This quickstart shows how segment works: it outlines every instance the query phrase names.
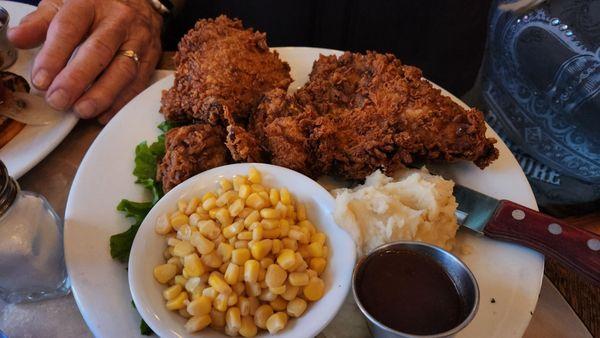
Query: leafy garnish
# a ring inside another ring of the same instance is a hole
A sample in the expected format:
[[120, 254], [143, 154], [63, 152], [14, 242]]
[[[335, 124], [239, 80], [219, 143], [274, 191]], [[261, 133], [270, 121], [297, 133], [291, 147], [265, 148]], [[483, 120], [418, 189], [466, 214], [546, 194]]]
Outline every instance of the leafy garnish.
[[[161, 184], [156, 179], [157, 166], [158, 162], [165, 155], [165, 137], [164, 133], [173, 128], [178, 126], [178, 124], [172, 123], [166, 121], [157, 126], [163, 133], [158, 136], [157, 141], [148, 146], [146, 141], [139, 143], [135, 150], [135, 166], [132, 174], [137, 178], [135, 183], [140, 185], [149, 190], [152, 195], [152, 200], [145, 202], [136, 202], [125, 199], [121, 200], [117, 207], [117, 210], [123, 212], [127, 218], [132, 218], [134, 222], [129, 229], [121, 233], [111, 236], [110, 241], [110, 250], [112, 258], [125, 263], [128, 260], [132, 244], [139, 228], [144, 219], [152, 208], [164, 194]], [[154, 333], [142, 318], [140, 325], [140, 334], [149, 336]], [[132, 304], [135, 309], [135, 305], [132, 300]]]

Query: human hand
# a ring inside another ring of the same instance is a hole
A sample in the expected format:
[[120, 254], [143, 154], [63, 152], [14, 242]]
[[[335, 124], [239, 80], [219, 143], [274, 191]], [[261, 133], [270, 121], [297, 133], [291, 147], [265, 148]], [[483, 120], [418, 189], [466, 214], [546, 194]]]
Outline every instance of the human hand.
[[[49, 105], [60, 110], [72, 109], [82, 118], [90, 118], [97, 117], [101, 123], [106, 123], [127, 102], [145, 88], [160, 56], [161, 46], [160, 38], [162, 18], [152, 7], [147, 0], [42, 0], [37, 10], [26, 16], [18, 26], [9, 30], [8, 37], [15, 46], [22, 49], [33, 48], [44, 43], [34, 62], [32, 70], [32, 84], [40, 90], [46, 90], [46, 99]], [[119, 51], [132, 50], [139, 56], [139, 64], [129, 57], [123, 56]]]

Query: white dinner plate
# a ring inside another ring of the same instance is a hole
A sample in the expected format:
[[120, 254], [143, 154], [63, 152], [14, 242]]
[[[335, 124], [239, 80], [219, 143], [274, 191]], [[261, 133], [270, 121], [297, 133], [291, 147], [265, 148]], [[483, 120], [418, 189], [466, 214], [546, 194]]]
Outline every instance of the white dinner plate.
[[[6, 165], [11, 176], [18, 179], [43, 159], [66, 137], [76, 124], [78, 119], [73, 113], [66, 113], [61, 119], [48, 125], [40, 126], [27, 126], [8, 143], [4, 147], [0, 148], [0, 158]], [[10, 67], [6, 70], [22, 76], [31, 84], [30, 77], [30, 68], [34, 57], [38, 49], [31, 50], [19, 50], [17, 61]], [[10, 20], [9, 27], [16, 26], [24, 16], [33, 11], [36, 7], [25, 4], [7, 1], [0, 1], [0, 6], [4, 7], [8, 12], [10, 16]], [[32, 86], [32, 93], [40, 93], [35, 91]]]
[[[111, 259], [109, 249], [110, 235], [126, 230], [131, 222], [114, 209], [121, 199], [144, 200], [150, 197], [140, 186], [133, 184], [134, 149], [142, 140], [153, 142], [159, 133], [156, 127], [164, 119], [159, 113], [161, 91], [170, 87], [174, 79], [170, 76], [158, 82], [133, 99], [103, 130], [89, 149], [80, 166], [72, 185], [65, 212], [65, 255], [74, 295], [86, 323], [97, 337], [139, 337], [139, 316], [132, 307], [127, 278], [126, 265]], [[459, 247], [468, 248], [469, 254], [458, 254], [473, 272], [480, 286], [481, 302], [477, 316], [458, 337], [521, 337], [527, 327], [536, 304], [543, 276], [543, 256], [534, 251], [515, 245], [476, 236], [466, 231], [461, 231], [457, 239]], [[494, 132], [488, 127], [488, 135], [497, 138], [501, 157], [483, 171], [467, 162], [436, 168], [459, 183], [498, 198], [506, 198], [537, 210], [534, 197], [525, 177], [514, 157]], [[335, 319], [324, 331], [325, 337], [368, 337], [367, 327], [350, 296]], [[313, 62], [321, 54], [340, 53], [332, 50], [290, 47], [277, 49], [282, 59], [290, 63], [292, 76], [296, 81], [289, 87], [294, 90], [306, 81]]]

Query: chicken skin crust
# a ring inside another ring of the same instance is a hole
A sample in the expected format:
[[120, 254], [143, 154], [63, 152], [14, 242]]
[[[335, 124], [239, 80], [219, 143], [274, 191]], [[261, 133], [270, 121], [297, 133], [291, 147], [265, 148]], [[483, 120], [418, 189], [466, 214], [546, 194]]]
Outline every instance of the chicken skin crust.
[[276, 88], [286, 89], [291, 82], [289, 65], [279, 59], [278, 53], [269, 51], [264, 33], [256, 32], [252, 29], [244, 29], [240, 20], [220, 16], [215, 19], [201, 20], [180, 40], [175, 58], [176, 69], [174, 84], [172, 88], [163, 92], [161, 111], [169, 122], [200, 122], [215, 125], [221, 123], [223, 116], [223, 107], [227, 107], [236, 121], [245, 121], [259, 103], [264, 93]]
[[209, 169], [231, 163], [229, 153], [223, 142], [225, 136], [225, 132], [222, 127], [217, 127], [206, 124], [195, 124], [186, 126], [176, 127], [168, 131], [165, 136], [165, 146], [166, 154], [160, 162], [158, 166], [157, 175], [157, 180], [162, 182], [164, 192], [167, 192], [190, 177]]
[[271, 162], [314, 176], [325, 174], [348, 179], [362, 179], [378, 168], [390, 172], [404, 166], [426, 162], [453, 162], [459, 160], [470, 160], [482, 169], [498, 157], [498, 151], [494, 146], [496, 140], [485, 136], [486, 128], [482, 113], [475, 109], [465, 110], [422, 78], [422, 73], [418, 68], [403, 65], [394, 55], [370, 52], [363, 54], [347, 52], [340, 56], [321, 56], [314, 64], [308, 82], [291, 96], [282, 90], [273, 90], [267, 94], [250, 120], [248, 128], [269, 155]]

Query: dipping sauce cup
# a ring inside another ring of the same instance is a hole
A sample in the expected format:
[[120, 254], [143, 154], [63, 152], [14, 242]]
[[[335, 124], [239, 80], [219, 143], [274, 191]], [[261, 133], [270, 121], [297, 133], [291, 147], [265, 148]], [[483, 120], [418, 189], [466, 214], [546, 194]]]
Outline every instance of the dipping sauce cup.
[[353, 295], [360, 310], [367, 319], [370, 331], [375, 338], [420, 337], [451, 337], [465, 327], [474, 318], [479, 302], [479, 291], [476, 280], [471, 272], [457, 257], [438, 247], [424, 243], [409, 241], [400, 241], [382, 245], [360, 260], [354, 269], [352, 285]]

